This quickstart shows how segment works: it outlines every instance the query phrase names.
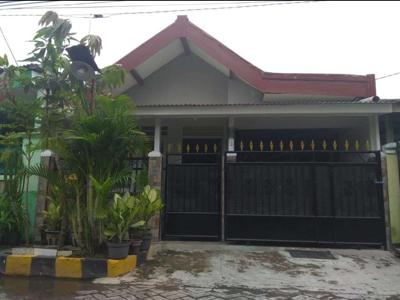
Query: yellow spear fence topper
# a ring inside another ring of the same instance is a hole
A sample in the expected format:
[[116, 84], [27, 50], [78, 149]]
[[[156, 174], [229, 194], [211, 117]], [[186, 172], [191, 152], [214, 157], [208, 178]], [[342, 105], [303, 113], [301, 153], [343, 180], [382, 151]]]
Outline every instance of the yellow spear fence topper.
[[356, 140], [355, 143], [355, 150], [358, 151], [360, 150], [360, 145], [358, 140]]
[[333, 150], [336, 151], [337, 151], [338, 147], [337, 141], [335, 139], [333, 142]]
[[313, 152], [315, 149], [315, 143], [313, 139], [311, 142], [311, 148]]
[[324, 151], [327, 150], [327, 144], [326, 140], [323, 140], [322, 147]]
[[302, 151], [305, 149], [305, 144], [303, 140], [301, 140], [300, 147]]
[[350, 145], [349, 141], [346, 139], [345, 142], [344, 146], [345, 150], [345, 151], [349, 151]]

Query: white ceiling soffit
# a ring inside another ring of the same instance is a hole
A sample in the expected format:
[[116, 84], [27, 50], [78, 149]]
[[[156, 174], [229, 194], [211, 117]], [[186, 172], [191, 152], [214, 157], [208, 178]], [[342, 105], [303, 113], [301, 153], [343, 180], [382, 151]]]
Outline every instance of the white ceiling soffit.
[[[160, 68], [184, 52], [183, 47], [179, 39], [171, 43], [144, 62], [137, 67], [135, 69], [141, 77], [143, 79], [147, 77], [152, 73]], [[137, 84], [137, 82], [131, 74], [132, 73], [127, 72], [124, 85], [112, 91], [112, 95], [117, 95], [125, 92], [129, 89]]]
[[[177, 39], [171, 43], [144, 62], [135, 68], [136, 72], [144, 79], [159, 69], [163, 66], [171, 61], [175, 58], [184, 53], [184, 49], [181, 40]], [[226, 76], [229, 76], [229, 69], [208, 55], [202, 50], [194, 44], [188, 39], [188, 44], [193, 54], [197, 56], [211, 66], [218, 70]], [[121, 87], [117, 89], [113, 90], [113, 94], [117, 95], [127, 91], [130, 88], [136, 85], [137, 83], [133, 76], [128, 72], [125, 79], [125, 84]]]
[[309, 95], [287, 94], [264, 94], [263, 99], [263, 101], [269, 102], [280, 101], [280, 100], [285, 101], [292, 101], [290, 100], [297, 101], [305, 100], [310, 101], [318, 101], [323, 100], [327, 101], [348, 100], [353, 100], [354, 97], [335, 96], [319, 95]]
[[224, 75], [229, 76], [229, 69], [227, 68], [222, 64], [211, 57], [198, 47], [189, 40], [191, 39], [188, 39], [188, 43], [190, 48], [192, 52], [193, 53], [204, 61], [212, 66], [217, 69], [224, 74]]
[[184, 52], [184, 50], [180, 40], [177, 39], [158, 52], [150, 58], [135, 68], [139, 75], [144, 79], [157, 70]]

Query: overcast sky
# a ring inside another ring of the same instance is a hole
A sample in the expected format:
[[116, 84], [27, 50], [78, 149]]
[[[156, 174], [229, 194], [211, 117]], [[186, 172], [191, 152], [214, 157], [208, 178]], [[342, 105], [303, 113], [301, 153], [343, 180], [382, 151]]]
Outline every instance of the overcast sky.
[[[143, 14], [117, 15], [98, 19], [69, 17], [73, 25], [73, 30], [79, 39], [90, 32], [99, 35], [103, 38], [103, 51], [96, 61], [100, 67], [111, 64], [175, 21], [177, 15], [184, 14], [194, 23], [244, 58], [265, 71], [275, 72], [367, 74], [374, 74], [379, 77], [400, 71], [400, 2], [360, 2], [316, 2], [261, 6], [246, 8]], [[4, 16], [8, 15], [40, 15], [51, 8], [61, 14], [68, 15], [101, 13], [105, 16], [109, 13], [201, 8], [247, 5], [261, 5], [256, 3], [236, 4], [231, 1], [223, 4], [205, 4], [199, 7], [197, 2], [183, 2], [179, 5], [171, 6], [177, 2], [133, 1], [123, 1], [110, 4], [94, 1], [89, 9], [84, 9], [80, 1], [76, 1], [78, 8], [66, 8], [65, 5], [73, 6], [74, 1], [64, 2], [53, 1], [22, 5], [6, 6], [5, 2], [0, 1], [0, 25], [17, 59], [22, 60], [32, 48], [31, 40], [38, 27], [39, 16]], [[400, 98], [400, 75], [377, 80], [377, 94], [382, 98]], [[12, 58], [2, 36], [0, 36], [0, 55], [5, 53]], [[41, 9], [25, 9], [29, 6], [44, 7]], [[63, 4], [64, 8], [54, 8]], [[111, 6], [105, 8], [92, 6]]]

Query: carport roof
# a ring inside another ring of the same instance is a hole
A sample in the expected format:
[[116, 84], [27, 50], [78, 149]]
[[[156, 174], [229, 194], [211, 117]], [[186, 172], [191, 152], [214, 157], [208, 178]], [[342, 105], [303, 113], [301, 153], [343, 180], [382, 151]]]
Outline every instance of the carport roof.
[[236, 76], [264, 94], [283, 94], [314, 95], [344, 97], [368, 97], [376, 95], [375, 76], [371, 74], [367, 75], [323, 74], [277, 73], [265, 72], [250, 63], [195, 25], [185, 16], [178, 16], [175, 22], [123, 57], [117, 63], [122, 65], [130, 74], [123, 91], [137, 84], [142, 85], [145, 78], [179, 55], [192, 53], [198, 56], [228, 76]]

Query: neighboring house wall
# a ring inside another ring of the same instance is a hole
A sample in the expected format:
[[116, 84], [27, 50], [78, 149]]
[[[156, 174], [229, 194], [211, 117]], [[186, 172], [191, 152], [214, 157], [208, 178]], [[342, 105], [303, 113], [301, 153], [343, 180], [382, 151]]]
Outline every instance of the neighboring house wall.
[[231, 79], [195, 55], [181, 55], [158, 70], [145, 79], [143, 86], [136, 85], [127, 92], [132, 98], [137, 105], [172, 104], [217, 104], [240, 103], [250, 103], [261, 102], [262, 94], [245, 83], [236, 78]]
[[[30, 224], [30, 231], [32, 235], [34, 233], [35, 225], [36, 220], [35, 220], [38, 191], [38, 186], [39, 178], [36, 176], [30, 176], [29, 182], [28, 193], [29, 202], [28, 205], [29, 220]], [[38, 150], [33, 153], [31, 162], [31, 166], [34, 166], [40, 164], [40, 151]], [[33, 145], [37, 145], [39, 142], [39, 138], [33, 138], [32, 141]], [[24, 139], [23, 143], [25, 150], [26, 148], [28, 143], [28, 139]], [[27, 165], [27, 161], [24, 157], [24, 164]], [[23, 197], [26, 197], [26, 192], [25, 192]]]
[[394, 154], [386, 154], [386, 158], [387, 182], [389, 201], [390, 220], [391, 234], [391, 239], [392, 243], [399, 244], [400, 242], [400, 188], [399, 181], [400, 183], [399, 174], [399, 168], [398, 153]]

